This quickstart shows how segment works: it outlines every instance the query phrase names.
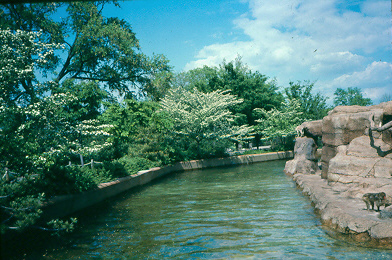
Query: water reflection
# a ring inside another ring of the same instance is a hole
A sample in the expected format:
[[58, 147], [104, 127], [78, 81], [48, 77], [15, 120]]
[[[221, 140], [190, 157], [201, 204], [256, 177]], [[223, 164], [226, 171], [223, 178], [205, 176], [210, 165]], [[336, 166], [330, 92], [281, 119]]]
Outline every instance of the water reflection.
[[301, 194], [291, 179], [283, 174], [284, 161], [272, 162], [236, 167], [187, 172], [173, 175], [134, 192], [126, 194], [114, 202], [98, 208], [97, 212], [87, 212], [81, 219], [82, 226], [70, 238], [70, 242], [67, 247], [50, 250], [43, 259], [231, 259], [379, 259], [391, 259], [392, 252], [387, 250], [368, 249], [351, 245], [331, 238], [321, 228], [319, 219], [315, 215], [308, 199]]

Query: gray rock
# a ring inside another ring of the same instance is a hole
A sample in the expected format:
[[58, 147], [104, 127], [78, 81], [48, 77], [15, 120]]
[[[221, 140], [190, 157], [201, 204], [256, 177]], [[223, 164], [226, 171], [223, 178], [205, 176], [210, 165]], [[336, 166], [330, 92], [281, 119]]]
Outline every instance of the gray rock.
[[380, 211], [380, 218], [383, 219], [391, 219], [392, 217], [392, 206], [390, 206]]
[[294, 159], [287, 162], [286, 163], [284, 171], [289, 174], [293, 175], [297, 173], [310, 174], [315, 174], [318, 168], [316, 161], [316, 151], [317, 147], [314, 140], [311, 138], [303, 137], [299, 137], [301, 138], [296, 138], [296, 141], [294, 149]]

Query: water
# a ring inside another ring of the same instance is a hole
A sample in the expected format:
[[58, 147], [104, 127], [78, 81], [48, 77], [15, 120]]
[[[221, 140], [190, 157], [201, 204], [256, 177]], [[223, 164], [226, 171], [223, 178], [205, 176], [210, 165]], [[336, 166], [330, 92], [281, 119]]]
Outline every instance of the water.
[[175, 174], [117, 198], [114, 202], [108, 202], [95, 209], [91, 209], [80, 218], [80, 227], [60, 246], [51, 246], [44, 251], [30, 252], [25, 255], [33, 259], [392, 259], [392, 251], [360, 247], [329, 237], [321, 226], [319, 219], [315, 214], [309, 200], [295, 186], [294, 182], [283, 173], [284, 160], [236, 167], [193, 171]]

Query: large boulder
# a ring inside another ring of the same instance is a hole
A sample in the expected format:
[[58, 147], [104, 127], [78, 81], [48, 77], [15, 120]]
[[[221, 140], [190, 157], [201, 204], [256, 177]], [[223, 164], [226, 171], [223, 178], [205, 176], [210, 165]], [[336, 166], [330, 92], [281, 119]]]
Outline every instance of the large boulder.
[[[311, 121], [302, 123], [301, 125], [297, 127], [297, 131], [299, 132], [299, 136], [303, 137], [304, 136], [310, 137], [313, 136], [320, 137], [322, 136], [322, 125], [323, 121], [321, 120], [317, 120], [315, 121]], [[312, 135], [311, 136], [307, 136], [310, 135]]]
[[328, 176], [328, 180], [333, 181], [346, 182], [351, 182], [359, 177], [366, 178], [392, 178], [392, 153], [387, 155], [384, 157], [380, 157], [378, 153], [378, 148], [382, 147], [385, 150], [391, 150], [392, 148], [389, 144], [387, 144], [380, 139], [375, 140], [374, 144], [378, 146], [373, 145], [369, 137], [370, 136], [361, 136], [351, 141], [349, 145], [342, 145], [337, 147], [337, 155], [329, 161]]
[[294, 150], [294, 159], [286, 162], [285, 170], [284, 171], [289, 174], [293, 175], [297, 173], [308, 174], [315, 174], [317, 170], [316, 158], [316, 154], [317, 146], [314, 139], [306, 137], [301, 137], [296, 139]]
[[[368, 107], [354, 106], [338, 106], [328, 113], [328, 116], [324, 117], [322, 123], [322, 141], [324, 145], [322, 153], [321, 163], [322, 165], [322, 177], [327, 179], [328, 173], [328, 169], [330, 165], [330, 161], [337, 153], [337, 147], [343, 145], [347, 145], [353, 140], [358, 137], [365, 136], [369, 136], [369, 130], [372, 125], [381, 126], [392, 119], [392, 102], [388, 102], [373, 106]], [[391, 129], [382, 132], [372, 131], [372, 138], [377, 139], [382, 139], [386, 143], [392, 144], [392, 137]]]

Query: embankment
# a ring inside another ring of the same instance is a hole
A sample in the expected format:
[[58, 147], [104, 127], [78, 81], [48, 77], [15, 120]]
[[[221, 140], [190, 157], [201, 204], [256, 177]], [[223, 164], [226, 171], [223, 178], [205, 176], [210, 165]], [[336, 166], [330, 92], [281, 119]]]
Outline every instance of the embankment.
[[196, 160], [177, 163], [171, 166], [153, 168], [148, 170], [140, 171], [136, 174], [115, 180], [115, 181], [100, 184], [97, 189], [77, 194], [68, 195], [55, 197], [46, 203], [43, 208], [43, 220], [47, 220], [55, 218], [61, 218], [67, 216], [91, 206], [138, 186], [144, 185], [156, 179], [171, 173], [190, 170], [243, 164], [247, 164], [268, 161], [293, 158], [293, 152], [274, 152], [262, 154], [234, 156], [225, 158], [203, 160]]

